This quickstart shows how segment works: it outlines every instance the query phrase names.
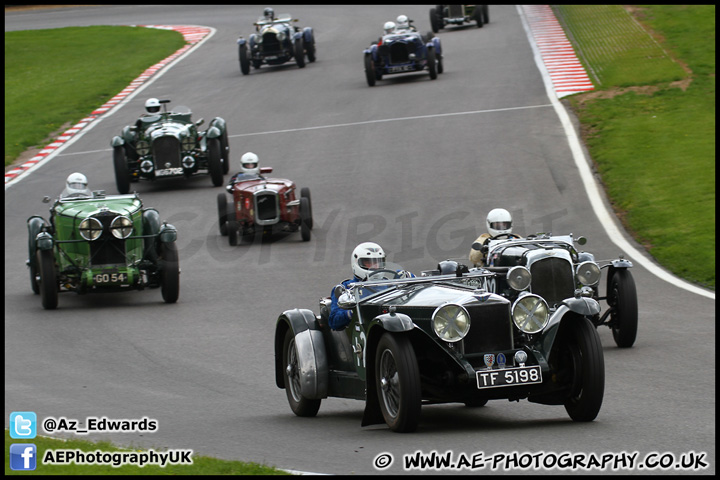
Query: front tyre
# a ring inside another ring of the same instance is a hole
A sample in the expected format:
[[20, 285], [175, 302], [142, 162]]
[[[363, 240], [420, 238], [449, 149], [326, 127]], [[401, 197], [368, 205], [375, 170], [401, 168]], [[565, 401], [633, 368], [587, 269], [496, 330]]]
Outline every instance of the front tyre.
[[54, 255], [52, 250], [38, 250], [36, 258], [39, 271], [39, 289], [41, 297], [41, 302], [44, 309], [51, 310], [57, 308], [58, 302], [58, 285], [55, 267]]
[[223, 174], [228, 174], [230, 165], [230, 157], [229, 153], [230, 151], [228, 138], [227, 129], [224, 129], [220, 139], [221, 154], [223, 165]]
[[610, 283], [610, 289], [608, 293], [608, 302], [611, 308], [611, 320], [610, 324], [616, 345], [621, 348], [627, 348], [632, 347], [636, 339], [638, 323], [638, 311], [636, 287], [631, 273], [623, 268], [615, 271]]
[[217, 207], [219, 222], [219, 231], [222, 236], [227, 236], [227, 199], [226, 194], [220, 193], [217, 197]]
[[405, 335], [400, 334], [396, 335], [386, 332], [381, 338], [378, 344], [375, 357], [375, 378], [381, 411], [386, 423], [395, 432], [411, 432], [417, 429], [421, 411], [421, 388], [418, 364], [412, 345]]
[[311, 218], [309, 198], [305, 197], [301, 197], [300, 202], [299, 211], [301, 223], [300, 227], [301, 231], [301, 235], [302, 241], [309, 241], [311, 237]]
[[299, 68], [305, 68], [304, 51], [304, 44], [302, 38], [298, 38], [294, 44], [294, 53], [296, 60], [296, 62]]
[[122, 146], [115, 146], [113, 149], [113, 159], [116, 181], [116, 185], [120, 194], [128, 194], [130, 187], [130, 175], [127, 163], [124, 147]]
[[309, 227], [312, 231], [313, 225], [312, 204], [311, 200], [311, 196], [310, 189], [307, 187], [303, 187], [301, 190], [301, 198], [307, 198], [309, 206]]
[[604, 358], [600, 338], [594, 326], [587, 318], [571, 318], [563, 338], [564, 344], [561, 361], [564, 369], [568, 369], [570, 384], [570, 394], [564, 404], [566, 410], [573, 421], [582, 422], [589, 422], [596, 418], [600, 410], [603, 400], [605, 380]]
[[162, 243], [160, 249], [160, 255], [159, 264], [161, 269], [160, 274], [160, 282], [162, 297], [165, 303], [175, 303], [179, 295], [179, 262], [176, 243]]
[[239, 45], [239, 59], [240, 69], [243, 75], [248, 75], [250, 71], [250, 61], [248, 55], [247, 45]]
[[299, 366], [297, 350], [293, 333], [291, 329], [288, 329], [285, 335], [283, 346], [283, 376], [286, 393], [291, 410], [298, 416], [303, 417], [312, 417], [316, 416], [321, 403], [321, 399], [309, 399], [304, 397], [301, 392], [301, 374]]
[[427, 61], [430, 78], [432, 80], [436, 79], [438, 75], [436, 59], [436, 54], [435, 49], [429, 48], [427, 54]]
[[222, 185], [224, 176], [223, 171], [222, 157], [220, 140], [217, 138], [212, 138], [207, 140], [208, 152], [208, 168], [213, 186], [217, 187]]
[[366, 78], [368, 85], [372, 87], [375, 85], [376, 81], [375, 65], [372, 58], [372, 54], [366, 53], [364, 58], [364, 62]]
[[232, 246], [237, 246], [239, 242], [238, 226], [238, 222], [236, 220], [235, 213], [233, 210], [232, 212], [228, 211], [227, 216], [227, 222], [226, 227], [229, 245]]

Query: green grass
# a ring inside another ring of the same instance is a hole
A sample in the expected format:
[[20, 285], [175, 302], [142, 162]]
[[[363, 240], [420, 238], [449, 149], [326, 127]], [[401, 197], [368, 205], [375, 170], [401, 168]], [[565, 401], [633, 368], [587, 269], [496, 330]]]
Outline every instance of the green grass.
[[[569, 100], [583, 127], [583, 139], [601, 176], [610, 200], [626, 227], [658, 262], [677, 275], [702, 286], [715, 289], [715, 5], [674, 6], [662, 5], [638, 7], [634, 14], [639, 23], [619, 6], [564, 6], [553, 6], [589, 72], [594, 72], [595, 92], [572, 96]], [[641, 23], [646, 33], [639, 32]]]
[[118, 26], [92, 26], [42, 30], [5, 32], [5, 166], [11, 164], [22, 152], [31, 147], [44, 147], [48, 142], [48, 136], [65, 125], [69, 128], [120, 92], [144, 70], [186, 45], [183, 36], [178, 32], [140, 27]]
[[[79, 450], [85, 452], [142, 452], [147, 450], [121, 449], [108, 442], [92, 442], [80, 440], [65, 440], [37, 437], [31, 440], [22, 440], [12, 439], [6, 428], [5, 433], [5, 474], [30, 475], [195, 475], [199, 476], [216, 475], [288, 475], [288, 473], [265, 465], [235, 461], [225, 461], [203, 456], [191, 455], [193, 465], [167, 465], [163, 467], [156, 465], [146, 465], [142, 467], [131, 465], [126, 465], [115, 467], [108, 465], [78, 465], [74, 464], [64, 465], [46, 465], [42, 462], [48, 450], [53, 450], [53, 458], [58, 455], [57, 450]], [[37, 446], [37, 465], [35, 471], [15, 471], [10, 469], [9, 451], [11, 443], [31, 443]], [[164, 450], [154, 449], [156, 453]]]

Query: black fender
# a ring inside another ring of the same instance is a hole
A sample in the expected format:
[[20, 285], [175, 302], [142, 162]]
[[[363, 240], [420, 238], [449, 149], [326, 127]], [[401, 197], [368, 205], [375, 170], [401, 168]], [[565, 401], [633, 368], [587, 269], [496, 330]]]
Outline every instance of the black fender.
[[612, 278], [616, 270], [624, 269], [626, 270], [633, 266], [632, 262], [626, 259], [616, 259], [611, 261], [611, 263], [608, 267], [606, 282], [606, 295], [609, 295], [611, 283]]
[[[220, 131], [220, 133], [224, 132], [226, 128], [226, 124], [225, 120], [221, 117], [214, 117], [210, 123], [210, 127], [217, 127]], [[210, 139], [212, 136], [208, 135]]]
[[599, 303], [594, 299], [586, 297], [564, 299], [561, 303], [548, 322], [537, 343], [542, 345], [542, 350], [546, 352], [551, 352], [554, 343], [561, 325], [570, 321], [577, 321], [578, 318], [589, 318], [600, 313], [601, 309]]
[[302, 33], [304, 42], [311, 44], [314, 42], [314, 38], [313, 31], [311, 27], [304, 27]]
[[[237, 40], [237, 44], [241, 46], [246, 45], [248, 42], [248, 40], [242, 37], [241, 37]], [[251, 36], [252, 38], [252, 35]]]
[[152, 208], [145, 208], [142, 213], [142, 236], [154, 236], [151, 238], [146, 238], [143, 240], [144, 250], [144, 256], [154, 262], [157, 261], [156, 243], [157, 237], [160, 231], [161, 223], [158, 210]]
[[329, 372], [327, 355], [322, 332], [317, 318], [311, 310], [305, 309], [293, 309], [282, 312], [277, 321], [274, 341], [276, 385], [280, 388], [285, 388], [283, 370], [283, 344], [286, 332], [291, 330], [296, 340], [296, 345], [301, 373], [301, 392], [304, 397], [310, 399], [327, 398]]

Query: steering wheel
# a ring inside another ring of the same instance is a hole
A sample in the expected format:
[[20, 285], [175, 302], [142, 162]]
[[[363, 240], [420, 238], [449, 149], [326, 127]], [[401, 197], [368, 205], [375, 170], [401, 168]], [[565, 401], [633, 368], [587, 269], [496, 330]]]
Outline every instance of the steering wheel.
[[496, 240], [505, 238], [508, 239], [518, 239], [523, 238], [520, 236], [515, 234], [509, 233], [503, 233], [497, 235], [490, 238], [490, 240]]
[[388, 269], [379, 269], [375, 270], [372, 270], [368, 275], [367, 281], [378, 280], [386, 280], [402, 278], [400, 273], [394, 270]]

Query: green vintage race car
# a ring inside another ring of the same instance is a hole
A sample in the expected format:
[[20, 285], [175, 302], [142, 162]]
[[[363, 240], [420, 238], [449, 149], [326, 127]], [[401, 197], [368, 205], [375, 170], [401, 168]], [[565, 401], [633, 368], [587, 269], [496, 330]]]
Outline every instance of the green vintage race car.
[[[176, 303], [179, 292], [179, 264], [176, 244], [177, 232], [174, 226], [160, 221], [159, 213], [154, 208], [144, 208], [138, 194], [122, 195], [106, 195], [101, 190], [56, 199], [50, 210], [49, 222], [40, 216], [32, 216], [27, 221], [29, 236], [29, 257], [27, 262], [30, 272], [30, 281], [33, 292], [40, 295], [44, 309], [55, 309], [58, 304], [58, 293], [68, 291], [80, 293], [126, 291], [160, 287], [165, 303]], [[49, 196], [42, 201], [50, 203]]]

